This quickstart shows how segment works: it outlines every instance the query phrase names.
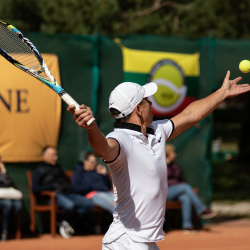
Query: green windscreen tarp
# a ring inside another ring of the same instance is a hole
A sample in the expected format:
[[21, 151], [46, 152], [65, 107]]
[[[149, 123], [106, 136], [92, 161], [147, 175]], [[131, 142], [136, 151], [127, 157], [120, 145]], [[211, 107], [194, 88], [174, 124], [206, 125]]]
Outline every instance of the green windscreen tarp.
[[[98, 36], [63, 35], [50, 35], [30, 33], [26, 35], [36, 46], [41, 53], [53, 53], [58, 56], [62, 86], [79, 104], [83, 103], [91, 107], [95, 114], [96, 120], [100, 128], [105, 135], [113, 130], [113, 119], [108, 112], [108, 102], [109, 94], [115, 86], [124, 81], [123, 60], [122, 50], [114, 41], [114, 37]], [[119, 37], [122, 44], [128, 48], [136, 50], [155, 51], [177, 53], [199, 53], [200, 74], [193, 90], [198, 98], [203, 98], [221, 86], [227, 70], [231, 69], [231, 78], [242, 75], [238, 69], [238, 63], [246, 57], [246, 51], [250, 51], [250, 41], [232, 41], [204, 38], [197, 40], [189, 40], [175, 37], [146, 35], [131, 35]], [[210, 154], [210, 150], [213, 116], [209, 114], [207, 118], [170, 142], [176, 146], [178, 155], [177, 159], [189, 183], [199, 189], [199, 196], [205, 204], [209, 205], [212, 197]], [[71, 114], [66, 111], [67, 105], [62, 102], [62, 112], [60, 132], [58, 144], [59, 162], [66, 169], [73, 169], [77, 161], [82, 160], [83, 155], [90, 149], [86, 131], [76, 125]], [[23, 227], [28, 230], [29, 195], [27, 186], [26, 171], [34, 169], [37, 163], [7, 163], [7, 167], [17, 185], [24, 193], [24, 212], [27, 216], [23, 220]], [[242, 82], [249, 82], [249, 78], [245, 75]], [[168, 117], [157, 117], [157, 119], [163, 119]]]

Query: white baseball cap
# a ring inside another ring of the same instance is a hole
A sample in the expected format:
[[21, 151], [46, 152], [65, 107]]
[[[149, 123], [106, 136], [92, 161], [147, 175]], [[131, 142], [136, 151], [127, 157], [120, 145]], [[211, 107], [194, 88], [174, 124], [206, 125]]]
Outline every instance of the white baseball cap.
[[148, 83], [142, 86], [136, 83], [130, 82], [124, 82], [120, 84], [111, 92], [109, 99], [109, 109], [114, 108], [121, 112], [121, 113], [115, 116], [116, 119], [124, 118], [125, 117], [132, 113], [136, 106], [137, 105], [144, 99], [142, 98], [148, 97], [155, 94], [158, 88], [158, 86], [153, 82]]

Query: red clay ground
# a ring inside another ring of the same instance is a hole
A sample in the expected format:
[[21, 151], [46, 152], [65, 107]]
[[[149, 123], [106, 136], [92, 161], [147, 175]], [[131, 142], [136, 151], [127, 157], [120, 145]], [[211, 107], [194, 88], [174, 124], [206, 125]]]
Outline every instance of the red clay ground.
[[[202, 230], [194, 235], [187, 235], [183, 234], [182, 230], [177, 230], [166, 233], [164, 241], [158, 242], [158, 245], [161, 250], [250, 250], [250, 220], [242, 219], [237, 220], [207, 225], [206, 230]], [[41, 235], [36, 238], [26, 238], [19, 240], [12, 239], [6, 242], [0, 242], [0, 249], [3, 250], [101, 250], [101, 243], [103, 235], [83, 236], [76, 236], [70, 239], [63, 239], [58, 235], [54, 238], [47, 234], [45, 235]]]

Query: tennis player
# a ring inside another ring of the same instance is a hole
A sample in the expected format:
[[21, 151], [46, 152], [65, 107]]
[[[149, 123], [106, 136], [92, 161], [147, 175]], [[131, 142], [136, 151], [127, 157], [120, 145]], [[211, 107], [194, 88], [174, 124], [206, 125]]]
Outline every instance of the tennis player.
[[237, 96], [250, 90], [249, 84], [236, 85], [242, 79], [240, 77], [230, 81], [230, 73], [228, 70], [221, 88], [205, 98], [194, 102], [185, 108], [182, 112], [170, 119], [154, 121], [151, 107], [152, 103], [147, 98], [157, 92], [157, 86], [154, 82], [141, 86], [135, 83], [126, 82], [120, 84], [111, 92], [109, 100], [109, 108], [111, 115], [117, 120], [114, 124], [114, 131], [110, 133], [105, 137], [98, 127], [96, 121], [89, 126], [86, 123], [93, 117], [93, 113], [89, 107], [82, 104], [80, 110], [74, 112], [74, 106], [70, 105], [67, 110], [74, 114], [74, 118], [77, 124], [88, 131], [88, 137], [89, 143], [95, 153], [105, 161], [111, 171], [116, 205], [113, 215], [114, 219], [103, 239], [103, 250], [114, 250], [118, 249], [127, 250], [155, 250], [159, 249], [156, 242], [164, 239], [163, 232], [163, 228], [166, 198], [168, 189], [167, 180], [167, 169], [165, 157], [165, 142], [177, 136], [185, 130], [196, 124], [209, 114], [222, 102], [227, 98]]

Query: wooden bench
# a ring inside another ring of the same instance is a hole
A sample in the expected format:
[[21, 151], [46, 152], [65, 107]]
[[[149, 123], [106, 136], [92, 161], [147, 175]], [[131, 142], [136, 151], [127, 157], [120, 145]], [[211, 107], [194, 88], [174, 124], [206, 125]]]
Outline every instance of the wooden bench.
[[[57, 214], [60, 210], [56, 203], [56, 193], [52, 191], [42, 191], [40, 196], [46, 196], [49, 200], [49, 204], [40, 204], [38, 198], [33, 194], [32, 187], [32, 172], [27, 170], [27, 177], [29, 190], [30, 202], [30, 230], [35, 233], [36, 229], [36, 213], [45, 212], [50, 212], [50, 230], [51, 236], [56, 237], [56, 220]], [[182, 209], [182, 204], [178, 201], [166, 201], [166, 210], [171, 210], [169, 209], [178, 210]], [[101, 214], [103, 210], [98, 206], [94, 206], [93, 210], [96, 216], [96, 220], [95, 224], [96, 228], [100, 228], [101, 222]], [[178, 211], [175, 211], [174, 216], [174, 225], [177, 226], [179, 217], [178, 215]], [[65, 173], [69, 179], [70, 182], [74, 171], [65, 171]], [[17, 230], [16, 237], [21, 237], [20, 228], [20, 217], [18, 221], [17, 220], [19, 230]], [[198, 218], [194, 216], [194, 225], [197, 226], [198, 224]], [[198, 193], [197, 189], [193, 190]]]
[[[57, 215], [60, 211], [60, 210], [56, 203], [56, 193], [52, 191], [42, 191], [40, 196], [46, 197], [50, 200], [49, 201], [48, 203], [44, 204], [39, 203], [39, 199], [35, 196], [32, 190], [32, 171], [27, 171], [26, 173], [28, 182], [30, 201], [30, 228], [31, 232], [35, 233], [36, 229], [36, 213], [43, 212], [49, 212], [50, 214], [50, 232], [52, 237], [56, 237], [56, 219]], [[96, 227], [100, 226], [100, 218], [102, 210], [103, 209], [95, 205], [94, 210], [94, 211], [96, 215]], [[70, 182], [72, 177], [73, 171], [65, 171], [65, 173], [69, 179]]]

